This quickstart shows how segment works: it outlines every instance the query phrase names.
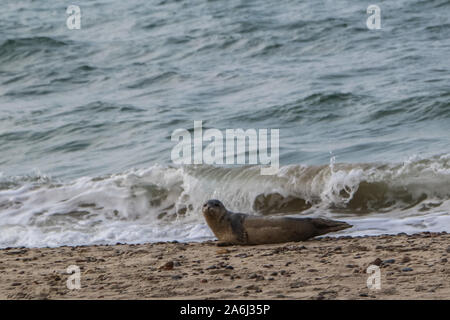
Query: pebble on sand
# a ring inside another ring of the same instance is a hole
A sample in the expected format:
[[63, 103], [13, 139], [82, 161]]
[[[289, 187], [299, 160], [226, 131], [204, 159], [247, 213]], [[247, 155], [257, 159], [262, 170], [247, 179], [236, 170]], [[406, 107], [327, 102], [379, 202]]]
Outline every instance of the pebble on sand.
[[413, 269], [409, 267], [405, 267], [407, 268], [403, 268], [402, 271], [404, 272], [408, 272], [413, 271]]

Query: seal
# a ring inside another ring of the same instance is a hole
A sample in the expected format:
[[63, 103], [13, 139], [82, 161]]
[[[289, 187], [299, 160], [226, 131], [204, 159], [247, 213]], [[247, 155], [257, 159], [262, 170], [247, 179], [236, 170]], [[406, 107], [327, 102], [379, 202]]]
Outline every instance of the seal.
[[219, 245], [229, 245], [236, 244], [249, 245], [304, 241], [313, 237], [353, 227], [345, 222], [318, 218], [273, 217], [263, 217], [228, 211], [222, 203], [218, 200], [209, 200], [203, 205], [202, 210], [203, 214], [208, 225], [215, 235], [219, 240]]

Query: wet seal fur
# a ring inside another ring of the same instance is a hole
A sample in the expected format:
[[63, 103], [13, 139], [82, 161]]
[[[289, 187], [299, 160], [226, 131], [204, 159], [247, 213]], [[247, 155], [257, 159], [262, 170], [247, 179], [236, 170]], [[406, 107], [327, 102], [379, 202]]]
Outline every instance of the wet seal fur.
[[263, 217], [238, 213], [234, 213], [227, 210], [219, 200], [209, 200], [203, 206], [202, 211], [208, 225], [215, 235], [220, 240], [219, 245], [225, 245], [240, 244], [245, 245], [264, 244], [279, 243], [297, 241], [303, 241], [313, 237], [353, 227], [345, 222], [318, 218], [271, 217]]

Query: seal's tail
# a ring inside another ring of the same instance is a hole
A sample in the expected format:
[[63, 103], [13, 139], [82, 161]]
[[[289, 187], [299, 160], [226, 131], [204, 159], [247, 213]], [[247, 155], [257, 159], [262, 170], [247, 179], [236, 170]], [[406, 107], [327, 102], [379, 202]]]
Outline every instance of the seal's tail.
[[352, 227], [353, 226], [345, 222], [316, 218], [317, 219], [312, 219], [312, 222], [315, 227], [317, 231], [317, 235], [322, 235], [331, 232], [339, 231], [345, 229]]

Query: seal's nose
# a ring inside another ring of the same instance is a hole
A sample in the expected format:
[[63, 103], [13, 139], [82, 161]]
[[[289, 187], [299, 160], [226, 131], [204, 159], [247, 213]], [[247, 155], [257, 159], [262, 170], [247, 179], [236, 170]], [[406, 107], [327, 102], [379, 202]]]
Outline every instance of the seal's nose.
[[203, 211], [215, 208], [219, 208], [221, 206], [221, 202], [217, 200], [209, 200], [205, 203], [204, 204], [202, 209]]

